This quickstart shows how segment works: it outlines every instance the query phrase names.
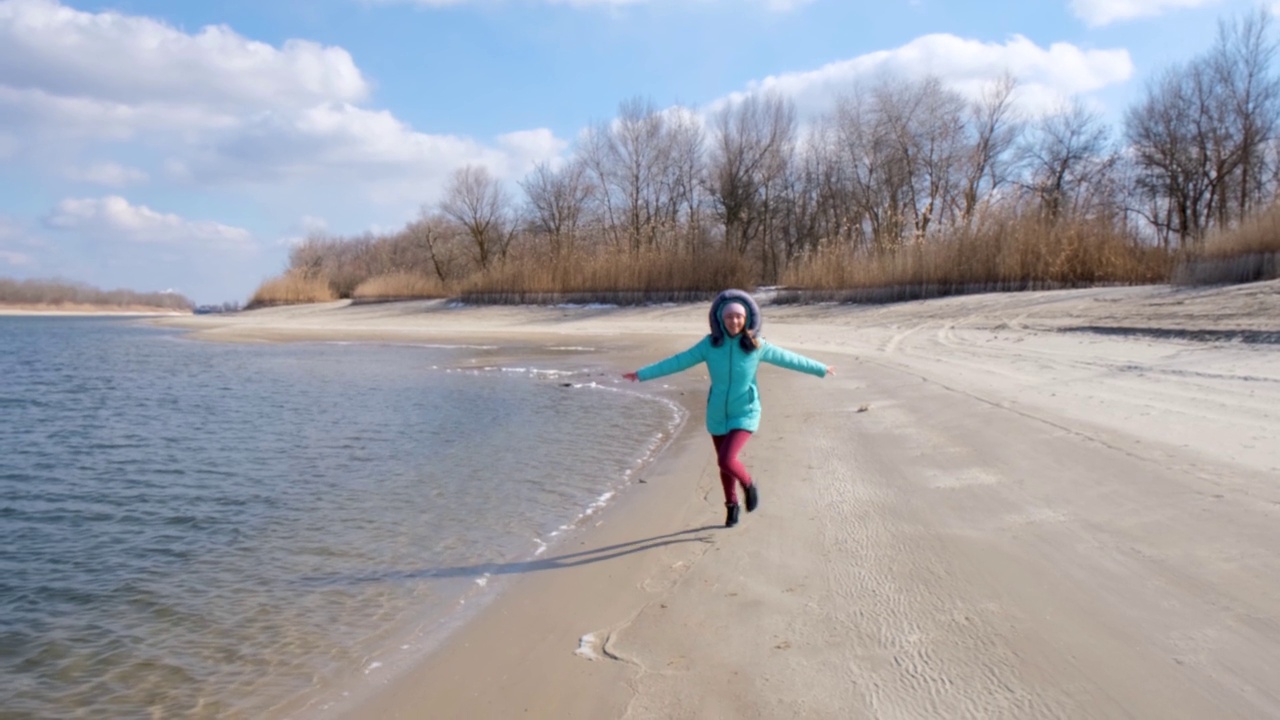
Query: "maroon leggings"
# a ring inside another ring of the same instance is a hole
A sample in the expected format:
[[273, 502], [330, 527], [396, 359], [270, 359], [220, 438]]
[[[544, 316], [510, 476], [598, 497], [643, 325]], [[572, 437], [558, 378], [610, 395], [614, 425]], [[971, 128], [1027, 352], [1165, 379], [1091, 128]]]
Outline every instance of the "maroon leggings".
[[752, 480], [746, 468], [737, 457], [751, 435], [750, 431], [734, 429], [723, 435], [713, 435], [712, 439], [716, 450], [720, 475], [726, 503], [732, 504], [737, 503], [736, 485], [740, 484], [745, 488], [751, 486]]

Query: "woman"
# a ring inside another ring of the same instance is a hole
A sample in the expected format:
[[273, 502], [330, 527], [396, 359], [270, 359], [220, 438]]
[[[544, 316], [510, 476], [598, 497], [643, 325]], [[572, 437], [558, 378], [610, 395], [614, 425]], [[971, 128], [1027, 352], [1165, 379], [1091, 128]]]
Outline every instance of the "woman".
[[832, 367], [765, 342], [758, 335], [762, 322], [758, 306], [748, 293], [738, 290], [725, 290], [713, 301], [709, 316], [711, 333], [687, 350], [623, 376], [630, 381], [646, 381], [685, 370], [699, 363], [706, 363], [711, 382], [706, 415], [706, 425], [715, 446], [727, 512], [725, 526], [731, 527], [737, 524], [739, 516], [736, 487], [739, 483], [745, 491], [747, 513], [756, 509], [759, 501], [758, 488], [738, 457], [746, 442], [757, 429], [761, 412], [756, 376], [757, 366], [762, 362], [822, 377], [835, 371]]

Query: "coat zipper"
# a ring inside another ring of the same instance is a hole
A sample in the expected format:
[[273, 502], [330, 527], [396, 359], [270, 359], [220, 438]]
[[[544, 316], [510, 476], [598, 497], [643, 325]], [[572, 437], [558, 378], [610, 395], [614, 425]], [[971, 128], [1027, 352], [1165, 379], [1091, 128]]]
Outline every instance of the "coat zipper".
[[732, 388], [733, 364], [733, 343], [729, 341], [734, 338], [726, 338], [726, 343], [729, 342], [729, 359], [728, 385], [725, 392], [725, 414], [726, 433], [729, 420], [729, 400]]

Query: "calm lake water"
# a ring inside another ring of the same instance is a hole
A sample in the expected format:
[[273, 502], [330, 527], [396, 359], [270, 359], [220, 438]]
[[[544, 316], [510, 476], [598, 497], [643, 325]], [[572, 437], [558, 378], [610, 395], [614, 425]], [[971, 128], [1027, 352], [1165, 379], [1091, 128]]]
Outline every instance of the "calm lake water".
[[536, 558], [555, 556], [557, 543], [591, 518], [669, 438], [681, 419], [675, 407], [644, 395], [594, 384], [606, 362], [587, 348], [550, 349], [522, 357], [518, 348], [340, 344], [231, 345], [192, 341], [175, 332], [121, 319], [0, 317], [0, 718], [255, 717], [306, 701], [313, 710], [422, 656]]

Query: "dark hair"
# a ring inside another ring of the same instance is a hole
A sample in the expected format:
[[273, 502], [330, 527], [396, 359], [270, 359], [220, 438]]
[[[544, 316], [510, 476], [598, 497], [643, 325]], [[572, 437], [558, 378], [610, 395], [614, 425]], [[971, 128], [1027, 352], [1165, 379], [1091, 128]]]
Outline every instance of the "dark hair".
[[[758, 349], [760, 342], [753, 331], [745, 327], [738, 336], [738, 342], [741, 348], [745, 352], [750, 353]], [[720, 347], [729, 336], [721, 334], [711, 336], [711, 343], [713, 347]]]

